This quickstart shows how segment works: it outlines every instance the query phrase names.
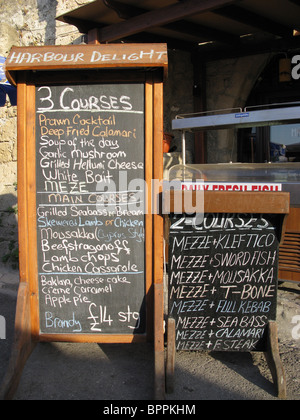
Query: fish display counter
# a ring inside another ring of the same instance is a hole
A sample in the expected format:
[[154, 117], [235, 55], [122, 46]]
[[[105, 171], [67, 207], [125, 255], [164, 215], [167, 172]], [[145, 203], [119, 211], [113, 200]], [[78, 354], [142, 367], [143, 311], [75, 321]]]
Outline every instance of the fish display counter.
[[194, 165], [189, 165], [202, 173], [205, 181], [203, 188], [214, 191], [243, 191], [266, 192], [289, 192], [291, 196], [291, 207], [300, 207], [300, 163], [287, 163], [253, 164], [240, 164], [216, 164]]
[[300, 282], [300, 163], [277, 163], [255, 164], [243, 164], [236, 163], [232, 164], [218, 164], [188, 165], [197, 175], [197, 179], [187, 179], [182, 182], [182, 190], [192, 190], [240, 192], [285, 192], [290, 193], [290, 212], [286, 220], [286, 225], [285, 234], [280, 247], [279, 264], [279, 281], [285, 281]]

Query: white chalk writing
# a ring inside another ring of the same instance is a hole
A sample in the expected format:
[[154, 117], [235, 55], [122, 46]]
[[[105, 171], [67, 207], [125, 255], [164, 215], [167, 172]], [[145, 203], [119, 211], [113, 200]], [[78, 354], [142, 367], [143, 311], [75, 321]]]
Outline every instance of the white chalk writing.
[[169, 255], [169, 315], [176, 320], [176, 344], [178, 350], [201, 350], [252, 351], [261, 345], [269, 320], [274, 318], [276, 310], [278, 255], [278, 236], [277, 227], [280, 223], [270, 217], [262, 215], [218, 214], [206, 214], [201, 225], [192, 224], [189, 216], [174, 216], [171, 221]]
[[[138, 204], [144, 201], [144, 191], [129, 183], [132, 188], [122, 188], [123, 179], [144, 178], [144, 84], [126, 84], [110, 85], [97, 85], [41, 86], [36, 88], [37, 209], [40, 322], [41, 331], [48, 334], [79, 333], [143, 333], [145, 328], [144, 234], [145, 229], [144, 212], [138, 208]], [[70, 56], [47, 52], [43, 54], [16, 53], [10, 57], [18, 63], [44, 60], [82, 61], [82, 55]], [[106, 59], [98, 53], [91, 56], [94, 62]], [[118, 187], [116, 191], [109, 189], [112, 183]]]

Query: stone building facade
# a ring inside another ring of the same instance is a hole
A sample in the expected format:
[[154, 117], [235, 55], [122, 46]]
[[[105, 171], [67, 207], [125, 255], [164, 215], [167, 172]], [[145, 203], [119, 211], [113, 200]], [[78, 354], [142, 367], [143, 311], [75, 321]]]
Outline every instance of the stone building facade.
[[[12, 46], [67, 45], [71, 43], [79, 43], [84, 42], [82, 36], [75, 27], [54, 20], [58, 15], [86, 4], [91, 0], [0, 0], [0, 55], [7, 56]], [[0, 261], [13, 262], [17, 255], [17, 107], [12, 107], [8, 100], [6, 106], [0, 109]], [[206, 64], [206, 81], [207, 109], [211, 110], [237, 107], [242, 107], [246, 102], [248, 96], [260, 73], [270, 58], [268, 54], [259, 56], [210, 62]], [[194, 70], [191, 53], [172, 49], [169, 53], [169, 77], [165, 86], [165, 99], [164, 130], [170, 133], [172, 120], [178, 114], [192, 113], [194, 109]], [[207, 148], [207, 158], [210, 163], [236, 161], [236, 143], [234, 133], [226, 132], [216, 132], [208, 135]], [[193, 153], [194, 147], [192, 135], [188, 135], [188, 140], [187, 144], [189, 161], [193, 161]], [[175, 133], [174, 145], [181, 152], [180, 133]]]

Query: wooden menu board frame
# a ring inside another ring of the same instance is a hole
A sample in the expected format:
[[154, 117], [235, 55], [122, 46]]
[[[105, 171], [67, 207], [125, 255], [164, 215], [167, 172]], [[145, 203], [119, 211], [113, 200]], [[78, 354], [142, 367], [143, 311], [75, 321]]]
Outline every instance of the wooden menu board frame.
[[[166, 215], [173, 213], [178, 213], [178, 202], [182, 204], [183, 213], [193, 214], [197, 203], [204, 203], [202, 211], [208, 214], [253, 214], [282, 215], [283, 220], [282, 227], [280, 234], [281, 243], [283, 242], [286, 229], [287, 218], [290, 212], [290, 194], [282, 192], [256, 193], [258, 192], [234, 192], [186, 191], [164, 191], [163, 204], [163, 213]], [[276, 387], [278, 398], [285, 399], [287, 394], [285, 371], [280, 357], [278, 339], [278, 329], [276, 321], [269, 320], [267, 327], [267, 334], [265, 348], [263, 351], [271, 372], [275, 387]], [[176, 322], [174, 318], [168, 316], [167, 333], [167, 349], [166, 372], [166, 388], [168, 393], [173, 393], [176, 350]]]
[[[130, 343], [154, 341], [155, 376], [154, 385], [154, 395], [156, 399], [164, 398], [165, 379], [164, 374], [163, 288], [163, 219], [161, 215], [151, 213], [152, 198], [151, 183], [152, 179], [162, 180], [163, 174], [163, 82], [167, 67], [167, 46], [163, 44], [143, 44], [119, 45], [97, 45], [54, 47], [31, 47], [21, 48], [13, 47], [7, 60], [6, 72], [9, 79], [17, 85], [18, 93], [18, 200], [19, 222], [20, 276], [15, 325], [15, 337], [8, 371], [0, 391], [0, 397], [11, 400], [16, 390], [25, 364], [37, 342]], [[36, 87], [42, 83], [46, 85], [67, 84], [123, 83], [142, 83], [145, 87], [145, 180], [148, 186], [148, 206], [145, 216], [145, 269], [146, 309], [147, 317], [145, 334], [40, 334], [39, 307], [37, 253], [36, 178], [35, 164], [36, 148], [36, 110], [35, 97]], [[158, 200], [158, 193], [154, 200]]]

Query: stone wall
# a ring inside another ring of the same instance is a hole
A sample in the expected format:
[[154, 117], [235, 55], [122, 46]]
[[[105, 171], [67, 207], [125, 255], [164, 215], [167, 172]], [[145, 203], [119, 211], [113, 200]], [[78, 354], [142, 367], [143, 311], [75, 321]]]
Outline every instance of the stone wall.
[[[164, 87], [164, 131], [174, 134], [173, 146], [177, 147], [177, 152], [181, 150], [181, 136], [180, 132], [172, 132], [172, 120], [175, 119], [178, 114], [186, 114], [193, 113], [194, 108], [193, 101], [193, 86], [194, 80], [193, 71], [193, 67], [190, 53], [177, 50], [168, 50], [169, 70], [169, 76]], [[187, 132], [187, 150], [191, 153], [187, 154], [190, 156], [193, 154], [194, 146], [194, 136]]]
[[[6, 57], [12, 46], [36, 46], [48, 44], [64, 45], [81, 42], [81, 36], [74, 27], [55, 21], [56, 16], [90, 1], [88, 0], [0, 0], [0, 55]], [[6, 262], [15, 266], [18, 260], [17, 243], [17, 121], [17, 107], [10, 106], [9, 99], [6, 105], [0, 109], [0, 263]]]

